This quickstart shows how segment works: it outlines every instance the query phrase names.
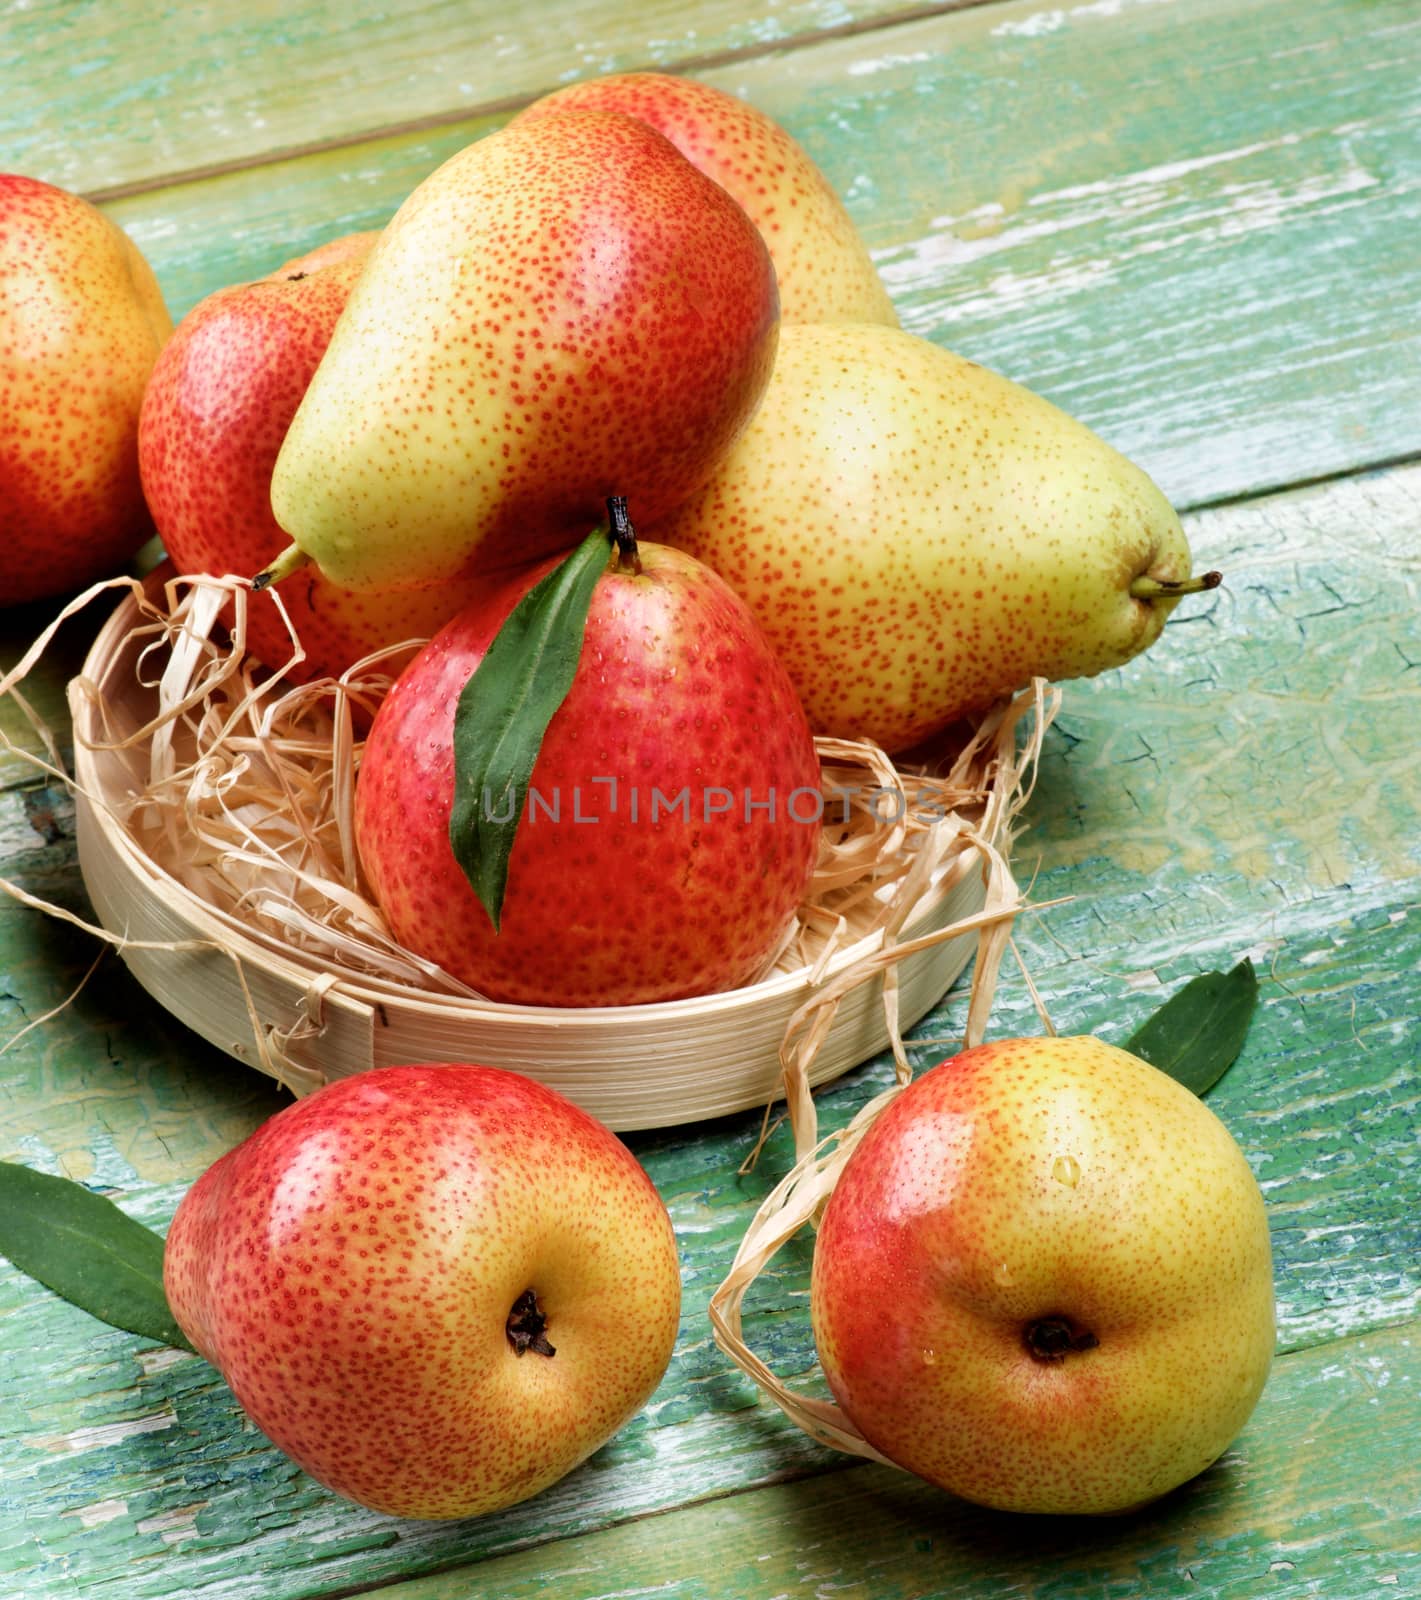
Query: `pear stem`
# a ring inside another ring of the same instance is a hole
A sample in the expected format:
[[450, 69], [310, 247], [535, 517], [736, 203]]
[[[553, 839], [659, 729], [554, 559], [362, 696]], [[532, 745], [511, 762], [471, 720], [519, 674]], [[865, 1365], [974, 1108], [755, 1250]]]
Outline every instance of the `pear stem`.
[[312, 561], [310, 556], [293, 543], [280, 553], [264, 570], [253, 577], [252, 586], [254, 593], [281, 582]]
[[1161, 580], [1142, 575], [1134, 579], [1129, 586], [1129, 593], [1132, 598], [1143, 600], [1151, 600], [1159, 598], [1171, 598], [1186, 594], [1196, 593], [1216, 588], [1223, 582], [1223, 574], [1218, 571], [1210, 571], [1184, 580]]
[[643, 571], [639, 556], [636, 538], [629, 516], [626, 497], [620, 496], [610, 496], [606, 501], [611, 527], [612, 538], [617, 547], [616, 571], [639, 574]]

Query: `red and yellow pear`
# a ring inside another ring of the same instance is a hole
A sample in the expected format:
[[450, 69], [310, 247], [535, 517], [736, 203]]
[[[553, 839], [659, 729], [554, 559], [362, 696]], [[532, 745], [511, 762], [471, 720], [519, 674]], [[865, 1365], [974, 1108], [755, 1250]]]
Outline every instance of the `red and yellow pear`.
[[1266, 1383], [1274, 1350], [1274, 1301], [1268, 1216], [1247, 1159], [1221, 1120], [1187, 1088], [1138, 1058], [1095, 1038], [1046, 1038], [995, 1041], [963, 1052], [921, 1076], [884, 1108], [851, 1153], [831, 1193], [814, 1245], [810, 1313], [822, 1365], [838, 1403], [871, 1444], [894, 1463], [957, 1495], [1001, 1510], [1069, 1514], [1117, 1513], [1148, 1503], [1200, 1473], [1223, 1453], [1249, 1418]]
[[667, 513], [701, 486], [738, 437], [768, 381], [779, 324], [774, 271], [762, 239], [738, 205], [646, 123], [615, 113], [565, 113], [510, 125], [464, 149], [423, 181], [400, 207], [373, 251], [287, 434], [272, 479], [272, 509], [296, 546], [334, 581], [355, 589], [413, 586], [510, 569], [577, 544], [611, 495], [624, 495], [641, 522]]
[[511, 611], [546, 568], [509, 580], [448, 623], [402, 673], [378, 712], [364, 749], [356, 790], [355, 823], [360, 859], [395, 938], [491, 999], [532, 1006], [642, 1005], [734, 988], [756, 977], [781, 947], [816, 866], [822, 807], [817, 751], [792, 687], [746, 607], [716, 575], [679, 551], [643, 543], [630, 570], [615, 555], [595, 582], [572, 685], [546, 728], [524, 795], [482, 795], [485, 817], [520, 803], [497, 930], [456, 857], [449, 836], [455, 786], [454, 725], [460, 695]]
[[0, 477], [5, 487], [0, 499], [0, 606], [55, 596], [117, 572], [153, 533], [140, 486], [137, 445], [139, 409], [148, 375], [172, 327], [155, 274], [131, 239], [99, 209], [77, 195], [30, 177], [0, 173]]
[[921, 338], [883, 325], [785, 325], [770, 386], [748, 428], [705, 488], [647, 534], [676, 545], [711, 566], [747, 600], [787, 668], [817, 733], [873, 740], [890, 752], [900, 752], [970, 714], [982, 712], [1038, 676], [1054, 680], [1089, 676], [1124, 663], [1157, 639], [1180, 593], [1218, 579], [1190, 579], [1190, 553], [1177, 515], [1149, 477], [1091, 430], [1030, 390]]
[[383, 1067], [334, 1082], [277, 1114], [205, 1172], [180, 1203], [166, 1240], [163, 1281], [174, 1317], [195, 1348], [217, 1368], [257, 1427], [310, 1474], [338, 1493], [388, 1515], [422, 1518], [470, 1517], [522, 1501], [562, 1477], [619, 1429], [649, 1397], [667, 1368], [678, 1328], [680, 1281], [675, 1239], [665, 1205], [629, 1150], [608, 1129], [560, 1095], [525, 1076], [474, 1065]]
[[775, 119], [731, 94], [691, 78], [648, 72], [607, 75], [564, 87], [532, 103], [516, 120], [523, 121], [566, 110], [620, 111], [644, 121], [668, 137], [689, 160], [718, 183], [743, 207], [766, 241], [777, 273], [782, 318], [786, 322], [872, 321], [897, 326], [897, 314], [847, 209], [809, 153]]

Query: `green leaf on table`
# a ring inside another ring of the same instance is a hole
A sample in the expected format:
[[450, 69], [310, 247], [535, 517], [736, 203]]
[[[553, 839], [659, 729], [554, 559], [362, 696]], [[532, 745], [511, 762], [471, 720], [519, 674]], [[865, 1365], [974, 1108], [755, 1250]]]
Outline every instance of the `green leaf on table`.
[[1247, 957], [1227, 973], [1214, 971], [1196, 976], [1175, 993], [1127, 1042], [1123, 1047], [1173, 1077], [1201, 1097], [1220, 1078], [1236, 1058], [1242, 1046], [1257, 1002], [1258, 982], [1252, 962]]
[[515, 833], [525, 807], [530, 779], [548, 724], [565, 699], [577, 670], [593, 588], [608, 564], [612, 547], [605, 525], [590, 533], [584, 542], [528, 592], [507, 617], [461, 693], [455, 717], [453, 740], [455, 775], [449, 834], [454, 855], [498, 931]]
[[0, 1161], [0, 1252], [21, 1270], [89, 1314], [113, 1326], [177, 1348], [194, 1349], [175, 1322], [164, 1292], [162, 1274], [163, 1238], [128, 1215], [108, 1199], [71, 1180], [41, 1173], [19, 1164]]

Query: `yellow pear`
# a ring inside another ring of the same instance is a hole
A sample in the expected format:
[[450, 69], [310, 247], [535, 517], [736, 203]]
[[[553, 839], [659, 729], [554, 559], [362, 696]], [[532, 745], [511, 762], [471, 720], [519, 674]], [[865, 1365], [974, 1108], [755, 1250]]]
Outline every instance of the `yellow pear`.
[[1263, 1200], [1246, 1158], [1220, 1119], [1184, 1086], [1134, 1056], [1095, 1038], [1001, 1040], [971, 1049], [925, 1073], [885, 1108], [853, 1151], [831, 1195], [815, 1242], [810, 1309], [820, 1359], [837, 1400], [871, 1444], [896, 1464], [966, 1499], [1004, 1510], [1072, 1514], [1118, 1513], [1154, 1499], [1204, 1470], [1228, 1447], [1253, 1410], [1271, 1369], [1275, 1323], [1269, 1228]]
[[1217, 581], [1216, 574], [1190, 583], [1190, 556], [1178, 517], [1149, 477], [1082, 424], [1022, 386], [909, 333], [881, 325], [784, 325], [769, 387], [751, 423], [711, 480], [653, 532], [710, 565], [748, 601], [785, 663], [817, 733], [874, 740], [890, 752], [907, 748], [967, 714], [982, 711], [1038, 675], [1054, 680], [1087, 676], [1122, 664], [1156, 639], [1179, 593]]

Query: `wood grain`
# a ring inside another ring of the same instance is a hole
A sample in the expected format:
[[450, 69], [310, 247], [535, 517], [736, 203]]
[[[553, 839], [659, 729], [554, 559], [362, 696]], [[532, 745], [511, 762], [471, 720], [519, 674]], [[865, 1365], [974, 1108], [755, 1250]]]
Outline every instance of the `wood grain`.
[[4, 96], [0, 96], [0, 144], [9, 167], [83, 193], [159, 183], [195, 169], [247, 165], [283, 150], [352, 142], [383, 129], [435, 123], [518, 102], [571, 79], [623, 70], [676, 68], [828, 34], [843, 34], [903, 14], [947, 9], [947, 5], [904, 5], [901, 0], [794, 0], [756, 12], [734, 0], [703, 0], [692, 13], [672, 0], [646, 0], [632, 11], [612, 0], [544, 0], [535, 22], [490, 0], [395, 0], [379, 7], [335, 7], [313, 0], [277, 7], [222, 0], [198, 9], [170, 8], [158, 26], [144, 6], [95, 7], [84, 0], [49, 0], [33, 7], [15, 7], [6, 23]]
[[[1421, 1348], [1414, 1334], [1395, 1329], [1280, 1361], [1252, 1422], [1215, 1468], [1150, 1510], [1119, 1520], [1012, 1518], [956, 1502], [913, 1479], [878, 1466], [858, 1466], [779, 1484], [489, 1561], [471, 1575], [467, 1570], [394, 1585], [380, 1592], [389, 1600], [461, 1600], [471, 1589], [510, 1600], [651, 1592], [668, 1600], [696, 1600], [710, 1592], [763, 1596], [825, 1594], [856, 1600], [1088, 1600], [1148, 1593], [1152, 1600], [1226, 1594], [1338, 1599], [1414, 1592], [1421, 1584], [1421, 1514], [1415, 1494], [1413, 1444], [1421, 1419]], [[1360, 1484], [1353, 1464], [1364, 1455], [1370, 1465]]]
[[1190, 505], [1270, 488], [1408, 454], [1416, 449], [1421, 332], [1390, 324], [1421, 278], [1421, 16], [1408, 0], [1319, 0], [1283, 11], [1273, 0], [1013, 0], [895, 29], [873, 53], [844, 41], [711, 75], [785, 120], [812, 148], [855, 212], [907, 326], [1013, 376], [1081, 417], [1148, 469], [1175, 500]]

